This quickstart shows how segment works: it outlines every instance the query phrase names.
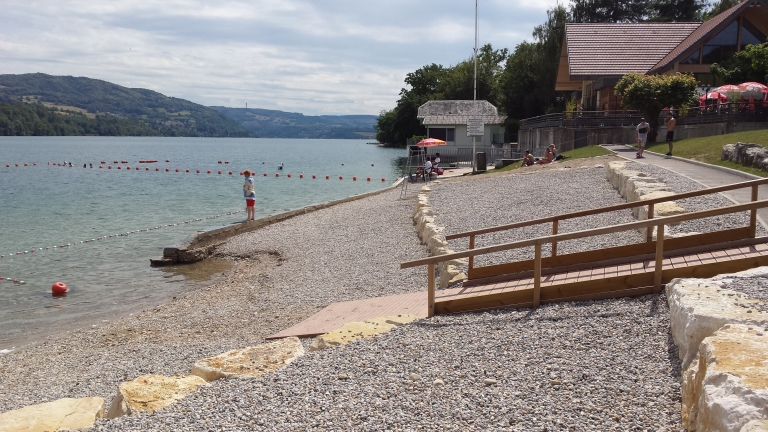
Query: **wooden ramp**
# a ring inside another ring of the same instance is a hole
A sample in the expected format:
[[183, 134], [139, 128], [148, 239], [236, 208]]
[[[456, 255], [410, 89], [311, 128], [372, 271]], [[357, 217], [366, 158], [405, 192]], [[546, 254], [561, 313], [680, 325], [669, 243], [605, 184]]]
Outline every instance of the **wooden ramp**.
[[413, 293], [336, 303], [331, 304], [307, 319], [289, 328], [268, 337], [266, 339], [276, 339], [293, 336], [300, 337], [312, 337], [329, 332], [338, 328], [349, 322], [361, 321], [378, 317], [405, 314], [415, 315], [421, 318], [427, 317], [427, 292], [422, 292]]

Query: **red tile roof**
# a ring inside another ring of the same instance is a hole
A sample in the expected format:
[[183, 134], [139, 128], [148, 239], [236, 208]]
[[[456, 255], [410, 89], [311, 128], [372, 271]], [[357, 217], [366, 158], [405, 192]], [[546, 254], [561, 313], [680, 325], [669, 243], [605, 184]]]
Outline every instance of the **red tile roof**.
[[703, 24], [700, 23], [676, 23], [574, 23], [566, 25], [566, 42], [570, 79], [594, 79], [605, 76], [620, 76], [631, 72], [646, 73]]
[[649, 70], [648, 73], [661, 73], [673, 65], [676, 61], [681, 60], [690, 55], [689, 50], [695, 46], [699, 45], [703, 40], [711, 34], [716, 34], [724, 28], [731, 22], [731, 18], [737, 15], [752, 4], [759, 3], [767, 7], [766, 2], [759, 0], [745, 0], [705, 22], [694, 31], [675, 48]]

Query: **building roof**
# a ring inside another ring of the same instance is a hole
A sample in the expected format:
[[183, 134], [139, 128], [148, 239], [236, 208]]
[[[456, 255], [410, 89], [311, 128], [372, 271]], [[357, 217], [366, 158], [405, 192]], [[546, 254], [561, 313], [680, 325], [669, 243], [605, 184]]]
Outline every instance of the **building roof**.
[[676, 62], [683, 59], [684, 56], [690, 55], [689, 50], [696, 46], [709, 36], [717, 33], [730, 24], [730, 18], [731, 18], [754, 4], [760, 3], [765, 6], [768, 6], [765, 1], [757, 0], [745, 0], [707, 21], [702, 24], [650, 69], [647, 73], [659, 73], [672, 66]]
[[450, 125], [463, 124], [465, 125], [470, 118], [474, 119], [478, 118], [482, 118], [485, 124], [503, 124], [506, 119], [506, 116], [494, 116], [484, 115], [480, 116], [474, 115], [438, 115], [434, 116], [427, 116], [423, 117], [422, 124], [425, 125]]
[[419, 107], [417, 115], [424, 125], [447, 125], [466, 124], [469, 118], [482, 118], [485, 124], [501, 124], [506, 120], [506, 116], [499, 116], [497, 108], [487, 101], [483, 100], [478, 101], [460, 100], [435, 100], [427, 102]]
[[646, 73], [697, 29], [702, 25], [698, 22], [688, 23], [649, 23], [576, 23], [566, 24], [565, 36], [570, 78], [574, 80], [594, 79], [606, 76], [622, 76], [630, 72]]

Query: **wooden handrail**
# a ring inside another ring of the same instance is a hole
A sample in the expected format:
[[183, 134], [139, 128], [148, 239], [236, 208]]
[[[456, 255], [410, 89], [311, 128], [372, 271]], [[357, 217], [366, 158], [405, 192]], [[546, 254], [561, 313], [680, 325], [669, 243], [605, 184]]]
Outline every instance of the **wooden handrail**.
[[755, 210], [761, 208], [768, 207], [768, 200], [756, 201], [694, 212], [622, 224], [567, 233], [552, 235], [479, 248], [411, 261], [401, 263], [400, 268], [402, 269], [437, 263], [456, 259], [480, 255], [542, 244], [594, 236], [670, 224], [675, 224], [689, 220], [698, 219], [745, 211]]
[[764, 184], [768, 184], [768, 178], [763, 179], [759, 179], [711, 188], [677, 194], [669, 196], [621, 204], [605, 207], [568, 213], [542, 218], [464, 232], [454, 234], [446, 235], [446, 240], [450, 240], [460, 238], [473, 236], [528, 226], [558, 221], [597, 214], [654, 204], [693, 197], [705, 195], [749, 187], [756, 187]]

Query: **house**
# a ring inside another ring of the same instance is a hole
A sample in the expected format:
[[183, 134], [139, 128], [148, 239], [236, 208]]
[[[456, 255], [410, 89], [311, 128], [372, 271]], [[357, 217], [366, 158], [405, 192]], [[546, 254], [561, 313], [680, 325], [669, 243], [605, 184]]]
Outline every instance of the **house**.
[[467, 120], [472, 119], [482, 119], [484, 123], [484, 135], [476, 138], [476, 145], [482, 147], [490, 147], [494, 144], [500, 144], [504, 142], [504, 122], [507, 116], [500, 116], [496, 107], [487, 101], [451, 100], [436, 100], [427, 102], [418, 108], [417, 117], [426, 128], [428, 137], [440, 139], [446, 141], [448, 146], [463, 147], [473, 147], [473, 136], [467, 136]]
[[584, 111], [621, 109], [620, 102], [614, 91], [614, 86], [623, 75], [633, 72], [647, 74], [692, 73], [703, 87], [720, 85], [710, 73], [710, 66], [714, 63], [721, 63], [749, 44], [759, 44], [765, 42], [768, 34], [768, 3], [764, 0], [745, 0], [706, 22], [684, 23], [575, 23], [566, 25], [555, 91], [573, 91], [572, 96], [580, 99]]

